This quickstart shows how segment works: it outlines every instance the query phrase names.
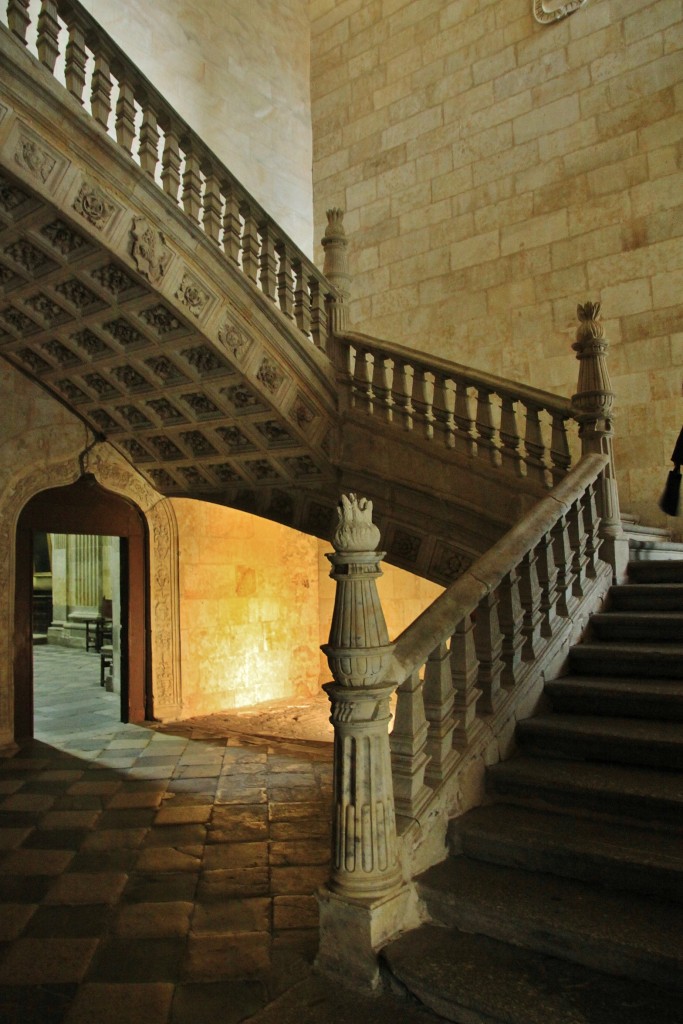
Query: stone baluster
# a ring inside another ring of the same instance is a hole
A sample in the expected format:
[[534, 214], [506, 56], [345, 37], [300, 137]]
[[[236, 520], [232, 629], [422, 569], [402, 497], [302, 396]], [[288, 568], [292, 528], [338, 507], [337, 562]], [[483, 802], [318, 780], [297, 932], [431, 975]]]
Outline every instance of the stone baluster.
[[537, 547], [537, 571], [541, 594], [540, 608], [542, 617], [541, 626], [541, 635], [546, 638], [553, 637], [558, 614], [558, 570], [555, 564], [553, 534], [549, 532], [543, 536]]
[[523, 556], [519, 569], [520, 581], [520, 599], [523, 610], [522, 632], [523, 636], [522, 659], [528, 661], [534, 660], [538, 656], [541, 645], [541, 629], [543, 618], [541, 607], [542, 594], [537, 569], [537, 556], [533, 548]]
[[420, 425], [420, 433], [427, 439], [431, 440], [433, 436], [433, 424], [434, 418], [431, 400], [431, 385], [427, 375], [428, 371], [425, 367], [419, 364], [413, 364], [413, 382], [411, 400], [414, 421]]
[[324, 685], [332, 706], [331, 720], [335, 731], [334, 775], [333, 865], [329, 888], [352, 898], [375, 897], [395, 890], [400, 883], [395, 829], [388, 726], [390, 719], [389, 700], [396, 684], [383, 684], [393, 646], [390, 642], [375, 582], [381, 575], [379, 563], [384, 553], [376, 550], [380, 537], [378, 528], [372, 523], [372, 502], [343, 494], [338, 511], [338, 527], [333, 540], [335, 553], [327, 556], [332, 564], [331, 576], [337, 584], [329, 642], [323, 646], [335, 682]]
[[494, 440], [495, 429], [492, 414], [491, 391], [484, 387], [477, 385], [477, 402], [476, 415], [477, 445], [480, 457], [487, 451], [491, 462], [495, 463], [497, 452]]
[[177, 204], [180, 186], [180, 172], [181, 162], [179, 136], [179, 132], [173, 120], [167, 119], [164, 114], [163, 120], [159, 116], [159, 121], [164, 132], [164, 141], [161, 178], [164, 192]]
[[320, 278], [312, 274], [309, 279], [311, 318], [310, 334], [315, 346], [325, 352], [327, 346], [327, 327], [326, 294]]
[[571, 458], [567, 430], [567, 417], [558, 412], [552, 412], [552, 426], [550, 455], [552, 464], [551, 471], [553, 482], [557, 483], [566, 476], [571, 464]]
[[90, 103], [92, 116], [107, 131], [111, 107], [111, 94], [112, 86], [109, 60], [96, 39], [90, 44], [94, 54], [94, 68], [91, 83], [91, 94]]
[[372, 413], [373, 406], [371, 377], [369, 367], [370, 353], [368, 349], [356, 346], [352, 385], [352, 405], [366, 413]]
[[373, 412], [382, 422], [391, 423], [393, 418], [393, 405], [389, 375], [389, 357], [376, 350], [373, 354], [372, 392], [373, 396]]
[[398, 687], [394, 726], [390, 738], [395, 807], [397, 814], [417, 818], [432, 795], [432, 790], [424, 784], [425, 771], [430, 759], [426, 752], [428, 728], [424, 707], [423, 686], [419, 671], [415, 671]]
[[82, 26], [73, 11], [69, 8], [65, 13], [68, 30], [68, 40], [65, 52], [65, 80], [68, 91], [73, 96], [82, 104], [86, 78], [86, 69], [87, 57], [85, 45], [85, 36]]
[[572, 551], [569, 537], [568, 516], [564, 514], [558, 518], [551, 532], [556, 571], [557, 610], [559, 615], [565, 617], [571, 614], [574, 603], [572, 588]]
[[624, 578], [628, 556], [628, 543], [622, 530], [614, 459], [612, 409], [614, 399], [606, 361], [608, 344], [600, 318], [600, 303], [587, 302], [577, 308], [579, 322], [573, 347], [579, 361], [579, 375], [576, 395], [572, 396], [572, 411], [580, 426], [579, 432], [583, 455], [594, 453], [607, 455], [609, 460], [605, 473], [601, 475], [597, 501], [597, 506], [601, 517], [600, 536], [602, 541], [601, 556], [612, 566], [614, 580]]
[[454, 436], [455, 430], [455, 423], [453, 413], [453, 393], [448, 387], [449, 379], [444, 374], [436, 372], [434, 376], [433, 401], [434, 430], [440, 437], [444, 446], [451, 449], [455, 446]]
[[37, 26], [37, 49], [40, 62], [53, 72], [59, 52], [59, 38], [60, 26], [58, 18], [57, 5], [55, 0], [42, 0]]
[[347, 251], [348, 243], [343, 224], [343, 211], [337, 207], [326, 211], [328, 222], [322, 244], [324, 251], [323, 273], [336, 292], [330, 296], [328, 311], [329, 325], [332, 334], [342, 334], [349, 329], [349, 310], [351, 278]]
[[239, 267], [240, 262], [242, 223], [240, 215], [240, 204], [236, 188], [231, 184], [223, 185], [223, 191], [225, 195], [225, 209], [223, 223], [223, 243], [226, 255], [233, 266]]
[[293, 262], [289, 246], [284, 240], [279, 239], [276, 245], [276, 249], [279, 260], [279, 265], [277, 277], [277, 285], [278, 301], [280, 309], [285, 316], [290, 319], [294, 319], [294, 287]]
[[470, 409], [470, 402], [467, 383], [461, 379], [456, 379], [456, 389], [454, 418], [457, 430], [454, 438], [456, 447], [471, 457], [475, 452], [475, 444], [473, 434], [474, 424]]
[[249, 204], [245, 202], [241, 208], [241, 213], [244, 223], [242, 238], [242, 268], [245, 275], [256, 284], [259, 266], [259, 239], [256, 219]]
[[476, 649], [472, 616], [468, 613], [457, 625], [451, 641], [451, 657], [450, 662], [454, 696], [453, 713], [458, 716], [458, 725], [454, 730], [453, 737], [455, 744], [462, 749], [466, 749], [472, 737], [472, 731], [476, 721], [477, 704], [482, 692], [477, 686], [479, 667]]
[[593, 580], [597, 574], [597, 565], [601, 544], [599, 533], [600, 529], [600, 518], [597, 511], [596, 484], [590, 484], [584, 496], [583, 506], [584, 524], [586, 536], [586, 575]]
[[572, 575], [572, 592], [575, 597], [580, 598], [585, 594], [587, 575], [588, 556], [587, 551], [588, 538], [585, 527], [582, 504], [578, 499], [572, 504], [568, 516], [568, 529], [572, 555], [571, 571]]
[[544, 459], [545, 446], [543, 440], [540, 421], [539, 408], [526, 402], [525, 460], [528, 478], [542, 484], [546, 484], [546, 475]]
[[202, 182], [200, 172], [200, 161], [196, 146], [192, 139], [185, 138], [181, 140], [181, 145], [185, 153], [185, 166], [182, 178], [182, 202], [183, 208], [188, 217], [195, 223], [199, 223], [200, 215], [202, 208]]
[[111, 69], [119, 84], [115, 115], [115, 127], [117, 143], [131, 156], [136, 133], [135, 124], [136, 111], [134, 86], [125, 70], [116, 65]]
[[298, 258], [293, 261], [293, 267], [296, 278], [296, 283], [294, 297], [294, 313], [296, 324], [305, 336], [310, 335], [311, 321], [310, 293], [308, 286], [308, 272], [303, 259]]
[[211, 164], [207, 164], [204, 169], [205, 179], [205, 188], [203, 200], [203, 224], [204, 230], [208, 237], [218, 246], [222, 224], [222, 203], [219, 179]]
[[515, 566], [504, 576], [499, 589], [499, 621], [503, 636], [502, 653], [504, 668], [500, 678], [504, 687], [513, 688], [519, 680], [522, 664], [522, 650], [525, 640], [522, 630], [524, 615], [520, 597], [520, 583], [518, 570]]
[[501, 398], [501, 411], [500, 434], [502, 444], [501, 451], [503, 467], [517, 476], [521, 476], [523, 472], [523, 461], [519, 450], [521, 442], [521, 437], [519, 433], [514, 399], [510, 396], [503, 394]]
[[259, 278], [260, 287], [265, 295], [274, 302], [276, 301], [277, 271], [277, 262], [275, 245], [276, 241], [273, 225], [267, 220], [263, 220], [259, 225], [259, 231], [261, 238], [261, 248], [259, 258], [260, 273]]
[[27, 40], [27, 31], [31, 22], [29, 11], [29, 6], [30, 0], [9, 0], [7, 7], [7, 22], [10, 32], [22, 43], [26, 46]]
[[424, 689], [424, 706], [428, 727], [426, 751], [430, 758], [425, 775], [426, 783], [434, 788], [438, 787], [450, 773], [457, 756], [453, 748], [453, 736], [457, 723], [454, 717], [454, 699], [453, 680], [451, 670], [451, 651], [446, 643], [440, 643], [430, 655], [425, 668]]
[[395, 416], [407, 431], [412, 430], [413, 425], [411, 396], [412, 392], [412, 384], [410, 376], [409, 363], [402, 359], [394, 358], [392, 385], [392, 397], [393, 407], [396, 411]]
[[141, 96], [143, 111], [140, 129], [139, 148], [138, 154], [142, 170], [151, 178], [155, 177], [159, 160], [159, 128], [156, 113], [145, 96]]
[[495, 712], [501, 698], [501, 678], [504, 667], [502, 656], [503, 636], [500, 627], [498, 611], [499, 598], [496, 590], [488, 593], [479, 603], [477, 608], [474, 634], [476, 655], [479, 663], [478, 686], [481, 692], [481, 710], [487, 713]]

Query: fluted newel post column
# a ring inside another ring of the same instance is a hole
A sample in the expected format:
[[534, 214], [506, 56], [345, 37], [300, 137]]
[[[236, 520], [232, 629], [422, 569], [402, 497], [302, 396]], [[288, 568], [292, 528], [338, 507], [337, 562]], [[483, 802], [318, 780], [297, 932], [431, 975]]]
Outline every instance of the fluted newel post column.
[[576, 394], [572, 396], [572, 411], [580, 426], [582, 454], [606, 454], [610, 460], [598, 483], [597, 499], [601, 517], [600, 534], [601, 544], [600, 557], [612, 566], [614, 579], [619, 580], [625, 576], [628, 559], [628, 543], [622, 529], [614, 459], [612, 409], [614, 398], [606, 361], [608, 344], [600, 318], [600, 304], [588, 302], [577, 307], [579, 323], [573, 348], [579, 361], [579, 376]]
[[348, 330], [349, 324], [348, 310], [349, 306], [351, 277], [347, 251], [348, 243], [343, 224], [343, 211], [337, 207], [326, 211], [328, 222], [325, 234], [322, 240], [324, 255], [323, 273], [339, 294], [331, 299], [328, 310], [328, 322], [330, 334], [342, 334]]
[[400, 927], [398, 923], [407, 910], [398, 858], [389, 738], [390, 698], [398, 683], [384, 683], [394, 645], [390, 643], [375, 581], [381, 576], [379, 563], [384, 553], [376, 550], [380, 535], [372, 520], [372, 502], [352, 495], [342, 496], [338, 511], [338, 527], [333, 540], [335, 553], [328, 555], [337, 586], [329, 643], [323, 646], [334, 680], [324, 686], [331, 703], [331, 721], [334, 727], [333, 840], [331, 878], [320, 894], [321, 937], [318, 965], [321, 969], [350, 978], [363, 987], [375, 987], [379, 978], [375, 950]]

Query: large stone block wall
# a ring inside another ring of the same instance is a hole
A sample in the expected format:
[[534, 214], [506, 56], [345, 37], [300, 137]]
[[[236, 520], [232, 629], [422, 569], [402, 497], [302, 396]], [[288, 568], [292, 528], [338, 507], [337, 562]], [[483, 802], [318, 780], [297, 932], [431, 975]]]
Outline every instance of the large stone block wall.
[[311, 131], [309, 76], [309, 20], [306, 0], [261, 0], [257, 3], [246, 3], [241, 0], [144, 0], [83, 0], [84, 7], [90, 12], [229, 169], [306, 252], [312, 252]]
[[622, 507], [652, 524], [666, 521], [656, 506], [671, 450], [680, 425], [683, 346], [683, 10], [680, 0], [591, 0], [572, 16], [544, 27], [532, 18], [532, 0], [311, 0], [315, 223], [319, 239], [328, 206], [345, 208], [353, 282], [353, 327], [567, 396], [575, 391], [578, 370], [571, 351], [577, 300], [601, 299], [611, 348], [609, 365], [616, 394], [616, 452]]

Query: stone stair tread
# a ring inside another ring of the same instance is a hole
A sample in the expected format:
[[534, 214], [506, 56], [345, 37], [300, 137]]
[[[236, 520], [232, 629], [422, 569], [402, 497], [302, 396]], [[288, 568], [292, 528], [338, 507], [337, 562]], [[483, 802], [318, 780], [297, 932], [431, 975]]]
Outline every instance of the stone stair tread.
[[642, 583], [621, 584], [612, 586], [609, 592], [610, 600], [618, 607], [622, 602], [633, 603], [650, 602], [654, 604], [659, 601], [674, 602], [677, 598], [680, 602], [679, 607], [683, 611], [683, 583], [659, 583], [658, 584]]
[[[562, 814], [497, 803], [474, 809], [452, 823], [449, 832], [455, 843], [464, 843], [467, 855], [466, 840], [477, 837], [495, 840], [501, 844], [556, 854], [562, 857], [583, 857], [594, 861], [613, 864], [616, 870], [614, 887], [619, 887], [619, 866], [623, 865], [666, 870], [679, 875], [680, 895], [683, 899], [683, 843], [679, 835], [591, 818], [578, 819]], [[517, 866], [525, 867], [517, 859]]]
[[[557, 809], [561, 811], [564, 794], [598, 795], [608, 799], [621, 797], [651, 802], [669, 808], [679, 816], [683, 828], [683, 773], [662, 772], [652, 768], [564, 759], [544, 761], [534, 757], [518, 756], [487, 769], [489, 777], [498, 786], [505, 787], [505, 783], [540, 787], [557, 792], [559, 801]], [[577, 807], [572, 806], [572, 814]]]
[[519, 723], [518, 728], [523, 733], [562, 733], [566, 735], [589, 736], [604, 738], [629, 739], [635, 741], [646, 741], [650, 743], [683, 745], [683, 724], [676, 722], [664, 722], [656, 720], [636, 720], [628, 718], [607, 718], [600, 716], [556, 714], [540, 715]]
[[629, 579], [635, 582], [663, 583], [668, 582], [683, 582], [683, 559], [644, 558], [633, 561], [629, 561], [627, 570]]
[[683, 700], [683, 681], [673, 678], [649, 678], [641, 679], [637, 677], [617, 676], [584, 675], [576, 676], [571, 675], [556, 679], [546, 684], [546, 692], [563, 689], [574, 689], [578, 692], [589, 690], [601, 690], [612, 693], [620, 692], [646, 695], [653, 694], [664, 696], [675, 695]]
[[448, 1020], [480, 1024], [664, 1024], [681, 1024], [683, 1017], [679, 993], [641, 981], [635, 981], [595, 971], [581, 965], [537, 953], [485, 937], [427, 924], [390, 944], [382, 954], [394, 974], [420, 1001]]
[[670, 643], [666, 645], [666, 649], [662, 653], [662, 646], [658, 643], [629, 643], [612, 641], [604, 642], [584, 642], [572, 648], [572, 653], [585, 651], [587, 656], [592, 653], [598, 653], [603, 654], [607, 651], [616, 656], [622, 655], [632, 657], [636, 654], [640, 657], [653, 658], [663, 653], [683, 659], [683, 644]]
[[543, 954], [560, 956], [595, 969], [670, 985], [683, 985], [683, 923], [680, 906], [654, 896], [613, 890], [589, 882], [476, 861], [463, 856], [453, 856], [423, 873], [416, 881], [418, 890], [435, 922], [529, 948]]

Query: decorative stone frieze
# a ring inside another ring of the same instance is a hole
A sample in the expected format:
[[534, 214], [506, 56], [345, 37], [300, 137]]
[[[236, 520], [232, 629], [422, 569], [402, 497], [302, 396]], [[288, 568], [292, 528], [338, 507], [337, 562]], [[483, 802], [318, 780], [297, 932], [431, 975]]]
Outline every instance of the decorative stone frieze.
[[132, 239], [131, 254], [139, 272], [148, 278], [153, 285], [158, 286], [165, 274], [173, 255], [172, 251], [166, 243], [163, 233], [157, 229], [144, 217], [134, 217], [131, 232]]

